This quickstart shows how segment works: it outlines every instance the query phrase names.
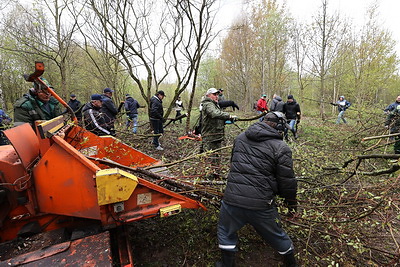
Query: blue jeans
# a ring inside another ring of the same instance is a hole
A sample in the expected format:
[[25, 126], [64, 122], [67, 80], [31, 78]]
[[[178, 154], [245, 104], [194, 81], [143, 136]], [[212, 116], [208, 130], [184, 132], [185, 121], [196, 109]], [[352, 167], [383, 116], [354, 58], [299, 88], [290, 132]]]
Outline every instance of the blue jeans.
[[252, 225], [261, 237], [282, 255], [288, 253], [294, 249], [293, 243], [285, 231], [281, 227], [280, 218], [277, 209], [274, 204], [262, 210], [252, 210], [238, 207], [227, 204], [222, 201], [220, 212], [217, 232], [220, 249], [231, 251], [237, 251], [237, 246], [238, 238], [237, 231], [247, 224]]
[[337, 124], [341, 123], [340, 122], [340, 120], [343, 120], [344, 123], [348, 123], [347, 122], [344, 117], [344, 115], [345, 111], [340, 111], [338, 115], [338, 117], [336, 123]]
[[127, 119], [126, 126], [128, 130], [130, 125], [132, 123], [133, 123], [133, 127], [132, 132], [136, 134], [137, 132], [138, 118], [138, 114], [132, 114], [128, 116], [128, 121]]
[[[290, 119], [292, 120], [288, 121], [288, 123], [291, 128], [291, 130], [294, 136], [295, 136], [296, 132], [296, 119]], [[285, 137], [286, 138], [287, 138], [288, 130], [286, 127], [284, 131]]]
[[[153, 129], [154, 134], [160, 134], [164, 133], [163, 128], [163, 121], [161, 120], [154, 119], [150, 119], [151, 124]], [[160, 145], [158, 140], [159, 138], [159, 136], [155, 136], [154, 138], [153, 136], [153, 142], [152, 142], [155, 147], [158, 147]]]
[[291, 128], [291, 130], [294, 134], [296, 131], [296, 127], [295, 129], [296, 124], [296, 120], [295, 119], [291, 119], [293, 120], [290, 120], [289, 124]]
[[[259, 121], [262, 122], [264, 118], [264, 116], [263, 116], [259, 118]], [[262, 114], [264, 112], [260, 111], [257, 110], [257, 111], [258, 114]]]

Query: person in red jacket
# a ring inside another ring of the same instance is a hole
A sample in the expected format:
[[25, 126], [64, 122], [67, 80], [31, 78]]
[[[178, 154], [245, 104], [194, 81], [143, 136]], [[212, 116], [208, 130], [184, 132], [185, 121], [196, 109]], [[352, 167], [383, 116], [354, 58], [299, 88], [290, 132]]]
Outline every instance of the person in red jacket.
[[[257, 101], [257, 109], [256, 109], [258, 114], [260, 114], [264, 112], [270, 110], [268, 109], [267, 100], [267, 95], [265, 94], [263, 94], [261, 98]], [[264, 116], [259, 119], [261, 121], [263, 121]]]

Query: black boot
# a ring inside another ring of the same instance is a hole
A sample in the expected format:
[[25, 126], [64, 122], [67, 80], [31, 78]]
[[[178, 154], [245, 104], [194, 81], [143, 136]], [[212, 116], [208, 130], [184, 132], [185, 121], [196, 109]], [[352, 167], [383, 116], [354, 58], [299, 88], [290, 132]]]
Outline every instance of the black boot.
[[283, 255], [284, 259], [284, 261], [285, 267], [297, 267], [298, 265], [297, 266], [296, 260], [294, 256], [294, 252], [292, 249], [292, 251], [288, 253]]
[[216, 263], [216, 267], [235, 267], [235, 252], [233, 251], [221, 250], [222, 254], [222, 262], [218, 262]]

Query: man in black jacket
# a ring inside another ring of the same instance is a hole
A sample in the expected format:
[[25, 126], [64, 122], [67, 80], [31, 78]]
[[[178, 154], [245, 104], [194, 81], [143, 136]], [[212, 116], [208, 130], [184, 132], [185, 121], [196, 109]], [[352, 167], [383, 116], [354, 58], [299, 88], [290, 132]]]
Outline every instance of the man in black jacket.
[[111, 135], [115, 136], [115, 129], [114, 125], [118, 112], [118, 110], [114, 103], [112, 99], [112, 96], [114, 91], [113, 90], [109, 88], [105, 88], [103, 91], [102, 100], [102, 106], [101, 111], [104, 115], [104, 119], [106, 123], [107, 129], [111, 134]]
[[84, 122], [85, 129], [99, 136], [110, 135], [110, 131], [107, 129], [105, 120], [104, 119], [103, 114], [99, 113], [102, 107], [102, 96], [99, 94], [93, 94], [91, 97], [91, 101], [85, 104], [85, 105], [82, 110], [83, 114]]
[[74, 112], [76, 117], [77, 117], [78, 121], [81, 121], [82, 117], [82, 113], [81, 109], [82, 105], [81, 103], [77, 98], [75, 94], [71, 94], [70, 96], [70, 100], [69, 100], [68, 104]]
[[[162, 101], [165, 96], [165, 95], [164, 91], [159, 90], [156, 94], [157, 95], [152, 96], [150, 100], [150, 116], [149, 114], [151, 124], [154, 132], [154, 134], [163, 134], [163, 125], [164, 119], [163, 117], [164, 113], [162, 103]], [[159, 136], [155, 136], [153, 139], [153, 144], [156, 149], [161, 151], [164, 150], [161, 146], [159, 142]]]
[[296, 198], [297, 190], [297, 182], [294, 176], [292, 156], [291, 150], [283, 140], [283, 132], [287, 125], [283, 114], [279, 112], [271, 112], [266, 115], [263, 121], [254, 124], [236, 138], [232, 152], [230, 171], [228, 175], [228, 180], [221, 206], [218, 228], [218, 235], [219, 247], [222, 252], [222, 261], [216, 265], [227, 267], [234, 266], [238, 238], [237, 231], [249, 222], [263, 238], [268, 243], [283, 256], [286, 266], [296, 266], [293, 243], [285, 231], [281, 228], [280, 219], [275, 202], [275, 195], [282, 196], [292, 215], [296, 210], [297, 202]]
[[[297, 103], [293, 96], [294, 95], [289, 95], [288, 94], [287, 101], [283, 106], [283, 113], [284, 113], [289, 124], [294, 137], [296, 139], [298, 138], [297, 131], [297, 124], [299, 124], [300, 123], [301, 115], [300, 105]], [[285, 132], [285, 137], [287, 140], [288, 129], [286, 129]]]

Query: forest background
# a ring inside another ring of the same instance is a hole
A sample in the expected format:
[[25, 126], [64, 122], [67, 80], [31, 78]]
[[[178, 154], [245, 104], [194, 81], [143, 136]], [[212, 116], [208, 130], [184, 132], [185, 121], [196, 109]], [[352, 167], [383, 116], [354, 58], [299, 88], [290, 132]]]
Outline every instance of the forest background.
[[299, 22], [291, 16], [284, 2], [274, 0], [244, 1], [243, 11], [234, 21], [223, 38], [217, 53], [211, 48], [222, 32], [216, 27], [220, 2], [216, 0], [192, 1], [135, 1], [129, 0], [107, 1], [90, 0], [74, 1], [65, 0], [17, 1], [10, 0], [1, 2], [0, 47], [0, 107], [12, 114], [12, 104], [28, 90], [30, 85], [25, 82], [21, 75], [33, 71], [34, 61], [44, 61], [46, 68], [45, 75], [60, 96], [68, 100], [70, 92], [76, 94], [82, 102], [86, 102], [92, 93], [101, 93], [106, 86], [115, 90], [115, 102], [123, 101], [125, 94], [130, 93], [144, 106], [157, 90], [165, 90], [167, 97], [164, 102], [168, 117], [178, 96], [182, 96], [189, 115], [186, 128], [190, 128], [190, 114], [193, 107], [197, 108], [204, 92], [210, 87], [223, 88], [227, 99], [233, 100], [245, 111], [250, 111], [261, 94], [266, 93], [270, 99], [275, 92], [284, 98], [289, 94], [293, 94], [299, 103], [308, 108], [302, 113], [312, 116], [319, 116], [324, 120], [335, 111], [334, 107], [326, 104], [336, 101], [342, 94], [359, 109], [372, 106], [382, 108], [395, 99], [400, 84], [398, 70], [399, 62], [391, 32], [383, 27], [380, 21], [378, 4], [374, 3], [365, 10], [367, 19], [364, 25], [352, 25], [348, 19], [330, 7], [328, 0], [322, 0], [317, 13], [309, 15], [313, 18], [307, 22]]

